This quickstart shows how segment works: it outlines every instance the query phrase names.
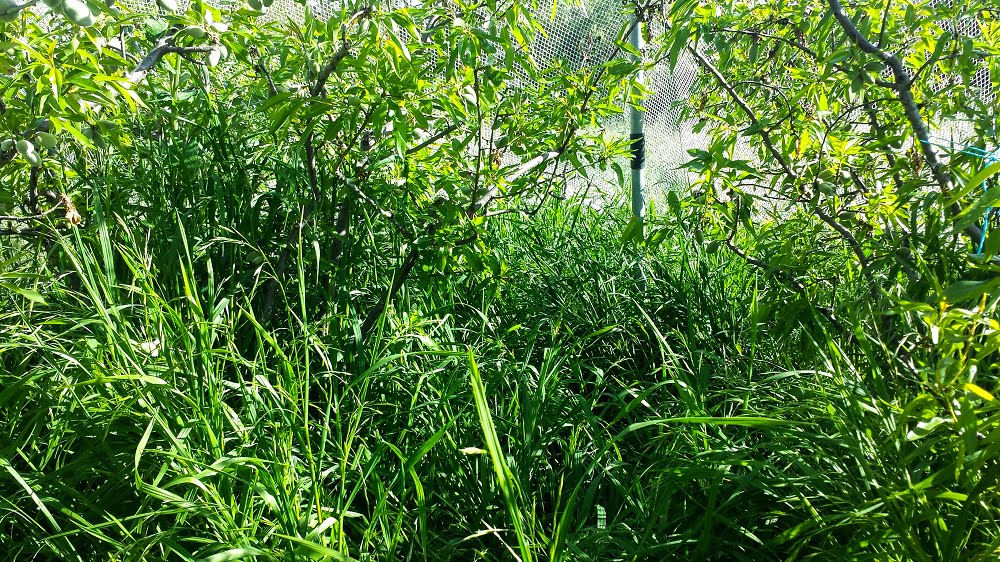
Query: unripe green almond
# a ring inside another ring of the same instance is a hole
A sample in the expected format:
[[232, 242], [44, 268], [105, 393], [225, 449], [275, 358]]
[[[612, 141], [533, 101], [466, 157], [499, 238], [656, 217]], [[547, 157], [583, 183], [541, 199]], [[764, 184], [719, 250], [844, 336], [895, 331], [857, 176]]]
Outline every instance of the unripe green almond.
[[107, 119], [98, 121], [98, 127], [103, 131], [110, 131], [118, 128], [118, 124], [113, 121]]
[[27, 155], [35, 152], [35, 149], [33, 145], [30, 141], [22, 139], [23, 140], [18, 140], [15, 144], [17, 152], [23, 157], [26, 157]]
[[36, 134], [36, 138], [39, 144], [44, 147], [48, 149], [53, 149], [57, 146], [58, 138], [54, 135], [50, 133], [44, 132], [40, 132]]
[[96, 20], [93, 14], [89, 10], [84, 14], [78, 18], [74, 16], [69, 13], [66, 14], [68, 19], [74, 23], [82, 27], [88, 27], [94, 25]]
[[86, 3], [79, 0], [64, 0], [62, 7], [62, 12], [69, 20], [78, 25], [84, 27], [93, 25], [94, 21], [94, 17]]
[[261, 0], [262, 5], [266, 8], [272, 6], [274, 2], [274, 0]]
[[263, 10], [263, 5], [261, 1], [262, 0], [248, 0], [248, 3], [251, 8], [255, 11], [259, 12]]
[[178, 10], [178, 6], [175, 0], [155, 0], [158, 6], [165, 11], [170, 12], [175, 12]]
[[35, 152], [31, 152], [24, 156], [25, 160], [33, 167], [39, 166], [42, 162], [42, 156]]
[[13, 139], [5, 139], [2, 141], [0, 141], [0, 152], [6, 152], [10, 150], [14, 145]]
[[199, 39], [206, 37], [206, 32], [201, 26], [192, 25], [184, 28], [180, 30], [177, 34], [178, 38], [185, 36], [191, 36], [192, 38]]
[[11, 22], [17, 19], [18, 15], [19, 15], [19, 11], [13, 11], [9, 12], [3, 11], [5, 12], [0, 12], [0, 22]]
[[42, 0], [44, 4], [45, 4], [50, 8], [55, 10], [59, 9], [63, 2], [63, 0]]
[[214, 49], [208, 53], [207, 61], [209, 66], [214, 68], [220, 62], [222, 53], [219, 49]]

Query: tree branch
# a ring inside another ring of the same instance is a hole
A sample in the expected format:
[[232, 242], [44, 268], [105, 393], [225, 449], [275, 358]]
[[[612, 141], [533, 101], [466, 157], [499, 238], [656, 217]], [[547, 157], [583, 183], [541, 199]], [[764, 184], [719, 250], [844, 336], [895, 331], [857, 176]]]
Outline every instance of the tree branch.
[[419, 249], [414, 245], [409, 251], [402, 265], [396, 270], [392, 284], [385, 298], [369, 310], [361, 327], [362, 340], [367, 338], [377, 321], [384, 311], [388, 303], [393, 301], [410, 275], [418, 260], [419, 254]]
[[8, 7], [4, 12], [5, 15], [15, 14], [21, 11], [31, 7], [37, 4], [41, 0], [29, 0], [29, 1], [19, 5], [18, 4], [14, 4]]
[[[693, 46], [689, 45], [688, 50], [704, 69], [708, 71], [743, 111], [752, 124], [759, 130], [758, 134], [767, 150], [778, 163], [786, 176], [794, 181], [798, 178], [791, 168], [784, 156], [777, 148], [773, 142], [767, 129], [762, 127], [755, 113], [749, 105], [714, 65]], [[875, 280], [869, 268], [870, 263], [858, 241], [846, 227], [820, 207], [816, 205], [811, 211], [824, 222], [830, 226], [840, 235], [859, 261], [862, 273], [868, 281], [872, 290], [876, 290]]]
[[[302, 227], [311, 216], [319, 203], [319, 198], [310, 201], [302, 207], [300, 218], [286, 236], [286, 244], [279, 258], [275, 273], [266, 292], [262, 313], [263, 318], [269, 318], [276, 300], [279, 282], [285, 271], [291, 254], [291, 247], [295, 242]], [[366, 130], [374, 111], [374, 107], [366, 112], [362, 123], [346, 147], [342, 150], [340, 158], [334, 167], [334, 173], [338, 169], [348, 153], [352, 150]], [[350, 207], [346, 206], [341, 209], [341, 217], [348, 216], [343, 212]], [[310, 164], [306, 164], [315, 171], [315, 160]], [[341, 229], [346, 231], [346, 227]]]
[[258, 72], [264, 75], [268, 84], [268, 88], [272, 96], [276, 96], [279, 93], [271, 75], [264, 62], [263, 58], [259, 58], [255, 64], [254, 67]]
[[38, 221], [51, 214], [63, 206], [61, 202], [50, 208], [36, 214], [28, 215], [0, 215], [0, 221], [25, 222]]
[[43, 236], [46, 234], [43, 231], [35, 228], [27, 228], [23, 229], [4, 229], [0, 230], [0, 236]]
[[[894, 79], [892, 87], [904, 109], [905, 114], [917, 139], [924, 157], [941, 192], [942, 197], [946, 199], [953, 187], [952, 177], [938, 157], [930, 141], [929, 131], [921, 116], [912, 92], [910, 79], [900, 58], [871, 43], [857, 28], [839, 0], [828, 0], [828, 4], [835, 18], [849, 39], [865, 52], [876, 57], [891, 69]], [[964, 233], [975, 242], [982, 237], [982, 230], [974, 225], [964, 228]], [[956, 201], [948, 209], [954, 217], [961, 213], [961, 208]]]
[[318, 75], [316, 82], [310, 90], [310, 94], [314, 97], [321, 95], [330, 76], [336, 70], [340, 63], [349, 53], [350, 45], [345, 36], [339, 49], [327, 63], [321, 69]]
[[[740, 220], [734, 219], [732, 228], [725, 241], [726, 246], [735, 254], [744, 261], [762, 270], [782, 282], [805, 299], [808, 303], [833, 326], [841, 332], [846, 332], [844, 326], [840, 323], [832, 309], [814, 304], [808, 297], [806, 287], [795, 277], [789, 273], [771, 266], [765, 262], [750, 255], [737, 246], [734, 241], [738, 226]], [[739, 217], [742, 211], [742, 201], [737, 201], [735, 217]]]
[[198, 53], [208, 53], [216, 48], [213, 46], [197, 46], [185, 47], [177, 46], [174, 42], [175, 35], [171, 34], [162, 38], [155, 44], [153, 48], [140, 62], [132, 71], [126, 74], [125, 78], [132, 82], [136, 82], [141, 81], [152, 68], [155, 67], [163, 56], [169, 53], [185, 54]]
[[768, 130], [761, 125], [753, 111], [742, 97], [714, 65], [692, 45], [688, 44], [687, 50], [704, 69], [711, 74], [716, 81], [727, 93], [730, 97], [745, 113], [753, 126], [760, 130], [759, 135], [765, 147], [781, 168], [784, 173], [790, 177], [795, 177], [794, 173], [783, 155], [775, 146]]
[[869, 289], [874, 299], [878, 294], [878, 289], [876, 281], [870, 269], [870, 262], [863, 250], [860, 244], [850, 231], [845, 226], [830, 215], [818, 205], [812, 210], [822, 221], [826, 223], [838, 233], [845, 241], [858, 260], [861, 267], [861, 272], [869, 284]]
[[[415, 266], [420, 254], [419, 248], [413, 246], [394, 276], [394, 280], [386, 297], [368, 311], [361, 328], [362, 340], [367, 337], [384, 311], [388, 303], [394, 300]], [[517, 180], [558, 158], [568, 149], [576, 131], [576, 124], [571, 120], [566, 126], [564, 137], [556, 149], [536, 157], [520, 166], [507, 181], [507, 184]], [[483, 195], [471, 203], [464, 213], [470, 218], [487, 207], [499, 191], [499, 181]], [[585, 111], [593, 94], [598, 90], [592, 86], [584, 95], [580, 105], [580, 113]], [[433, 236], [440, 226], [439, 222], [431, 225], [426, 230], [427, 236]], [[612, 61], [617, 55], [620, 47], [617, 43], [607, 59]], [[438, 139], [433, 138], [415, 147], [413, 151], [419, 150]], [[600, 67], [594, 78], [595, 82], [602, 74], [605, 67]], [[632, 26], [625, 31], [625, 38], [631, 32]], [[441, 138], [451, 131], [439, 133]]]
[[449, 134], [459, 127], [456, 125], [452, 124], [428, 138], [423, 142], [405, 151], [407, 155], [413, 154], [431, 145]]

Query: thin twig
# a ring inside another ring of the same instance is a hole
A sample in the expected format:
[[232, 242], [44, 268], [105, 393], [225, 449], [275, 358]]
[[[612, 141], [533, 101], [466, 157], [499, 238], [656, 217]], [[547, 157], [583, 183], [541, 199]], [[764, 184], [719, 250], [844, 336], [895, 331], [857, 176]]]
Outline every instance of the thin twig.
[[59, 203], [54, 206], [44, 211], [31, 215], [0, 215], [0, 221], [25, 222], [38, 221], [51, 214], [62, 207], [62, 203]]
[[24, 229], [0, 229], [0, 236], [44, 236], [45, 232], [41, 230], [34, 228], [26, 228]]
[[703, 68], [711, 74], [716, 81], [727, 93], [730, 97], [743, 111], [750, 121], [752, 126], [759, 130], [758, 134], [766, 148], [785, 174], [793, 178], [795, 175], [784, 156], [776, 147], [768, 130], [761, 125], [754, 112], [743, 98], [713, 64], [693, 46], [689, 44], [687, 50]]
[[360, 187], [350, 180], [346, 180], [345, 182], [349, 189], [360, 199], [375, 208], [375, 210], [402, 234], [407, 240], [413, 240], [415, 236], [411, 229], [400, 223], [395, 214], [381, 206], [375, 199], [364, 192]]
[[431, 145], [449, 134], [458, 128], [457, 125], [449, 125], [444, 129], [433, 135], [418, 145], [408, 149], [406, 152], [407, 155], [413, 154]]
[[255, 68], [259, 73], [263, 74], [267, 81], [269, 90], [272, 96], [276, 96], [279, 93], [271, 75], [264, 62], [262, 57], [257, 60], [255, 64]]

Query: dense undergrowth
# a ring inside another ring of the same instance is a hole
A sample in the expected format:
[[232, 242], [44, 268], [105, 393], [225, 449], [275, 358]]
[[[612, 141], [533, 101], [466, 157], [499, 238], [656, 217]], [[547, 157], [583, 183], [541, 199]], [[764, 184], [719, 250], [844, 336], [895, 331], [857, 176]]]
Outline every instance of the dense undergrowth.
[[[926, 415], [936, 407], [911, 366], [921, 348], [908, 345], [906, 357], [859, 330], [849, 341], [831, 333], [792, 295], [748, 264], [723, 251], [708, 253], [673, 215], [653, 218], [669, 238], [644, 257], [618, 240], [628, 221], [614, 205], [602, 211], [570, 201], [552, 203], [535, 216], [495, 222], [489, 231], [496, 268], [488, 275], [426, 271], [405, 289], [368, 339], [359, 344], [361, 317], [323, 282], [323, 245], [298, 244], [297, 270], [284, 284], [284, 309], [272, 320], [260, 319], [254, 301], [268, 277], [226, 261], [248, 250], [236, 235], [200, 234], [198, 218], [175, 213], [149, 225], [97, 208], [86, 229], [60, 234], [5, 256], [8, 265], [45, 270], [25, 286], [45, 296], [33, 302], [11, 292], [3, 302], [0, 372], [3, 476], [0, 480], [0, 555], [12, 560], [435, 559], [543, 560], [988, 559], [997, 542], [993, 431], [971, 439], [955, 421]], [[353, 272], [385, 285], [391, 273], [357, 263]], [[933, 440], [916, 440], [914, 422], [941, 427]], [[648, 290], [637, 292], [633, 269], [641, 258]], [[996, 423], [991, 408], [981, 430]]]
[[[0, 560], [140, 561], [315, 560], [649, 560], [995, 560], [1000, 552], [1000, 416], [997, 399], [999, 236], [986, 238], [984, 254], [967, 253], [994, 190], [979, 198], [978, 162], [966, 154], [941, 163], [928, 143], [908, 139], [928, 120], [976, 109], [983, 145], [995, 111], [915, 77], [950, 49], [966, 58], [987, 48], [947, 46], [927, 3], [886, 6], [857, 29], [838, 3], [748, 3], [724, 9], [689, 1], [633, 8], [664, 24], [657, 60], [700, 56], [708, 86], [691, 100], [691, 116], [712, 123], [708, 150], [693, 150], [685, 172], [696, 184], [660, 197], [642, 232], [613, 197], [600, 203], [566, 187], [620, 168], [630, 145], [596, 126], [642, 98], [637, 63], [619, 50], [589, 65], [537, 64], [524, 46], [537, 26], [520, 2], [460, 5], [357, 6], [320, 21], [262, 23], [254, 10], [193, 5], [177, 14], [104, 14], [86, 29], [17, 8], [0, 31], [20, 41], [4, 52], [2, 121], [9, 146], [0, 151], [5, 228], [0, 249]], [[884, 97], [885, 70], [857, 46], [880, 14], [883, 38], [919, 44], [912, 80], [895, 64], [897, 102]], [[724, 71], [775, 65], [776, 85], [726, 78]], [[750, 138], [758, 161], [734, 160], [737, 139]], [[726, 48], [723, 31], [753, 44]], [[707, 55], [695, 47], [703, 34], [717, 47]], [[21, 44], [48, 55], [21, 56]]]

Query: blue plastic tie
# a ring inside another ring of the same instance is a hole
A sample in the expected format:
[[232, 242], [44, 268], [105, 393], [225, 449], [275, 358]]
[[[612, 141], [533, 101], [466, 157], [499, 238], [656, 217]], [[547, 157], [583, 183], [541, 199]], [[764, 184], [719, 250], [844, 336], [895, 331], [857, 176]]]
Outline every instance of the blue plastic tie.
[[[989, 218], [993, 208], [992, 206], [987, 208], [984, 217], [984, 221], [980, 240], [976, 252], [977, 255], [982, 253], [986, 239], [989, 226]], [[991, 156], [984, 159], [987, 166], [997, 162], [997, 158]], [[983, 190], [984, 194], [988, 191], [984, 181]]]

